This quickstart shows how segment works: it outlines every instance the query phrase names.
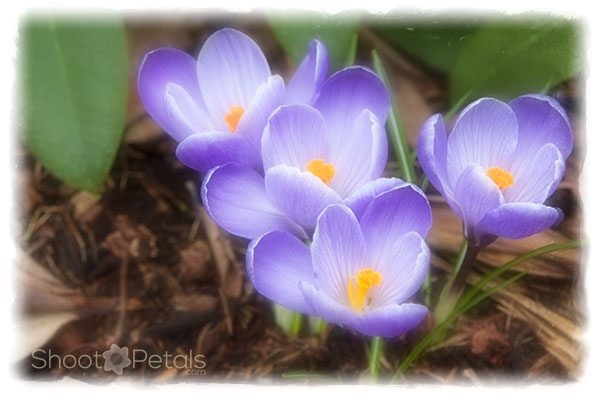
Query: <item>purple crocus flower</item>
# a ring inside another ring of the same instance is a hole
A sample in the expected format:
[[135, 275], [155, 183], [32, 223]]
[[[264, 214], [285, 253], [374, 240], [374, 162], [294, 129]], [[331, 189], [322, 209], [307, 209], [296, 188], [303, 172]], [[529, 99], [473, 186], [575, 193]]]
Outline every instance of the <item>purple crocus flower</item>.
[[216, 166], [235, 161], [257, 168], [261, 166], [261, 135], [270, 114], [279, 106], [288, 102], [308, 103], [313, 99], [328, 74], [328, 54], [326, 48], [316, 40], [310, 43], [307, 56], [300, 65], [286, 89], [280, 76], [271, 74], [267, 61], [256, 43], [243, 33], [232, 29], [222, 29], [211, 35], [204, 44], [196, 61], [185, 52], [171, 48], [161, 48], [147, 53], [141, 65], [138, 78], [138, 90], [144, 106], [155, 121], [182, 146], [193, 148], [197, 157], [195, 168], [204, 172]]
[[[319, 214], [328, 205], [338, 203], [349, 197], [363, 185], [381, 176], [387, 159], [387, 145], [384, 127], [389, 107], [389, 95], [382, 81], [371, 71], [362, 67], [350, 67], [336, 73], [325, 82], [312, 105], [286, 105], [281, 107], [270, 117], [262, 138], [262, 154], [265, 177], [249, 167], [234, 163], [216, 167], [205, 176], [201, 191], [203, 204], [213, 219], [223, 228], [231, 233], [251, 239], [272, 230], [285, 230], [304, 238], [310, 237]], [[181, 147], [178, 156], [186, 164], [194, 167], [198, 155], [195, 149]]]
[[429, 264], [430, 252], [424, 241], [432, 222], [430, 206], [424, 194], [412, 185], [402, 183], [397, 179], [381, 179], [369, 184], [362, 196], [356, 196], [345, 203], [328, 206], [319, 216], [311, 248], [288, 232], [272, 231], [252, 241], [248, 247], [246, 264], [250, 280], [260, 293], [276, 303], [298, 312], [318, 316], [329, 322], [348, 326], [365, 335], [388, 337], [398, 336], [417, 326], [427, 314], [427, 308], [422, 305], [406, 302], [419, 288], [425, 279]]
[[428, 178], [445, 198], [452, 209], [463, 219], [465, 238], [479, 246], [486, 246], [499, 237], [514, 239], [524, 238], [544, 230], [558, 223], [564, 217], [561, 210], [543, 205], [544, 201], [554, 192], [563, 176], [565, 168], [565, 160], [572, 151], [573, 137], [568, 117], [556, 100], [546, 95], [531, 94], [516, 98], [507, 104], [491, 98], [484, 98], [474, 102], [462, 111], [448, 139], [442, 116], [437, 114], [431, 117], [425, 122], [418, 139], [418, 159]]

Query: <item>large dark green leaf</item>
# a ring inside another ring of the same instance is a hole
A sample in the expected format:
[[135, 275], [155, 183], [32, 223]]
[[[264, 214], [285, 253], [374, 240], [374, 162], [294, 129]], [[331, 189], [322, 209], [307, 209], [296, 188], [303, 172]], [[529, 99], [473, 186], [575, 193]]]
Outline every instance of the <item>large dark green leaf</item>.
[[477, 25], [471, 21], [460, 23], [454, 23], [442, 21], [421, 21], [413, 23], [404, 21], [399, 24], [388, 23], [379, 26], [378, 31], [389, 41], [406, 53], [416, 58], [428, 66], [448, 73], [453, 67], [460, 51], [464, 44], [476, 31]]
[[470, 91], [472, 98], [491, 96], [507, 99], [529, 92], [538, 92], [548, 85], [555, 85], [573, 76], [578, 69], [580, 60], [578, 30], [572, 22], [565, 20], [548, 20], [541, 21], [523, 21], [508, 23], [496, 23], [480, 30], [469, 38], [458, 56], [456, 64], [450, 75], [450, 100], [452, 104]]
[[313, 39], [318, 39], [328, 48], [331, 65], [331, 73], [352, 63], [355, 57], [358, 26], [357, 20], [338, 16], [329, 17], [312, 13], [299, 18], [283, 17], [270, 17], [269, 23], [278, 40], [295, 62], [299, 63], [306, 55], [309, 42]]
[[53, 18], [27, 20], [21, 27], [21, 57], [23, 77], [23, 97], [22, 102], [26, 143], [33, 155], [54, 174], [69, 184], [94, 193], [98, 193], [109, 171], [119, 145], [125, 120], [128, 81], [127, 52], [123, 22], [118, 19], [110, 19], [89, 21], [57, 20]]

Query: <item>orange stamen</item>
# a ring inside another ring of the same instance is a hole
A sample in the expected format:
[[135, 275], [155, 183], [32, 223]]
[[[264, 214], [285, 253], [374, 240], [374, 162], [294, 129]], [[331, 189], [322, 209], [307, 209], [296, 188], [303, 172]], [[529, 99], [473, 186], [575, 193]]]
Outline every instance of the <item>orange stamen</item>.
[[499, 190], [501, 190], [514, 184], [514, 179], [512, 174], [498, 167], [492, 167], [487, 172], [487, 176], [498, 186]]
[[381, 284], [383, 278], [380, 273], [370, 268], [359, 270], [358, 274], [351, 277], [348, 282], [348, 294], [352, 309], [356, 311], [363, 310], [365, 301], [366, 294], [371, 287], [378, 286]]
[[320, 159], [314, 159], [307, 164], [306, 170], [312, 173], [319, 178], [326, 184], [328, 184], [334, 178], [335, 174], [335, 170], [333, 166], [328, 163], [324, 163], [324, 160]]
[[234, 133], [236, 130], [238, 124], [244, 112], [244, 109], [240, 106], [236, 106], [232, 107], [229, 114], [228, 114], [224, 117], [224, 121], [228, 124], [231, 132]]

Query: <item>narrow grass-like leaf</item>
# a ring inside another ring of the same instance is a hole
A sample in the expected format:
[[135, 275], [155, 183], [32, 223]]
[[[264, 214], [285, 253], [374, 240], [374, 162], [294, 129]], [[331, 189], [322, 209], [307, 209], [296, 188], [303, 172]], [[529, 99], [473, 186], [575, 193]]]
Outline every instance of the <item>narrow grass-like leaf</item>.
[[524, 276], [528, 271], [519, 273], [477, 296], [477, 293], [488, 283], [511, 268], [527, 260], [538, 256], [556, 251], [560, 251], [581, 246], [583, 242], [579, 240], [557, 244], [543, 246], [530, 252], [524, 254], [496, 269], [481, 279], [461, 298], [453, 312], [443, 321], [430, 331], [428, 335], [423, 338], [403, 361], [396, 371], [392, 379], [394, 381], [409, 367], [414, 359], [437, 337], [462, 314], [480, 302], [499, 290]]
[[328, 381], [332, 381], [332, 379], [326, 376], [308, 371], [292, 371], [288, 372], [282, 373], [282, 377], [286, 379], [304, 379], [311, 380]]
[[519, 273], [483, 293], [455, 310], [442, 322], [433, 329], [413, 350], [406, 358], [397, 370], [393, 378], [394, 380], [403, 373], [410, 366], [412, 361], [434, 340], [440, 335], [460, 316], [471, 308], [498, 291], [526, 275], [528, 271]]
[[387, 129], [392, 142], [399, 165], [400, 176], [407, 182], [415, 183], [415, 172], [413, 166], [409, 148], [399, 113], [384, 66], [376, 50], [372, 50], [372, 57], [374, 69], [377, 74], [385, 84], [390, 94], [391, 102], [391, 107], [387, 121]]
[[59, 19], [52, 17], [37, 17], [25, 20], [20, 27], [20, 58], [22, 69], [22, 109], [25, 135], [24, 140], [32, 154], [50, 171], [68, 184], [97, 194], [110, 169], [119, 145], [125, 121], [128, 86], [128, 68], [125, 32], [122, 19], [108, 18], [90, 21]]
[[584, 243], [580, 240], [565, 242], [563, 243], [546, 245], [531, 251], [520, 256], [498, 268], [495, 269], [481, 279], [473, 286], [467, 292], [459, 301], [457, 307], [461, 307], [466, 304], [488, 283], [515, 266], [529, 259], [552, 252], [565, 250], [581, 246]]

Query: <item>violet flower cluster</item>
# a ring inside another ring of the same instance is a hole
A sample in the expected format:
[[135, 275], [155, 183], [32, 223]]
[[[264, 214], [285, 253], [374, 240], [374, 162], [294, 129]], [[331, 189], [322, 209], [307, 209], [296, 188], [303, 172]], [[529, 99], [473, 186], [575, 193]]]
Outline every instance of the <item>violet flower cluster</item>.
[[[409, 302], [424, 281], [431, 256], [424, 240], [432, 224], [431, 210], [425, 195], [415, 186], [394, 178], [381, 178], [387, 159], [387, 140], [384, 127], [390, 106], [390, 96], [382, 81], [369, 69], [358, 66], [347, 67], [329, 76], [328, 50], [316, 39], [309, 44], [308, 53], [286, 86], [281, 76], [273, 75], [258, 45], [244, 33], [225, 28], [208, 37], [196, 60], [178, 49], [161, 48], [147, 54], [140, 68], [138, 84], [140, 97], [151, 117], [179, 143], [175, 154], [186, 165], [205, 174], [201, 189], [202, 202], [212, 219], [228, 232], [252, 240], [247, 251], [247, 272], [252, 283], [261, 294], [290, 309], [349, 327], [365, 335], [395, 337], [417, 326], [427, 314], [427, 307]], [[465, 108], [448, 139], [441, 115], [435, 115], [425, 123], [418, 141], [418, 158], [429, 179], [464, 222], [465, 237], [481, 247], [500, 237], [522, 238], [552, 226], [563, 216], [560, 211], [542, 204], [555, 189], [564, 172], [564, 162], [572, 148], [572, 134], [564, 110], [550, 97], [531, 95], [518, 98], [507, 105], [494, 99], [482, 99]]]

